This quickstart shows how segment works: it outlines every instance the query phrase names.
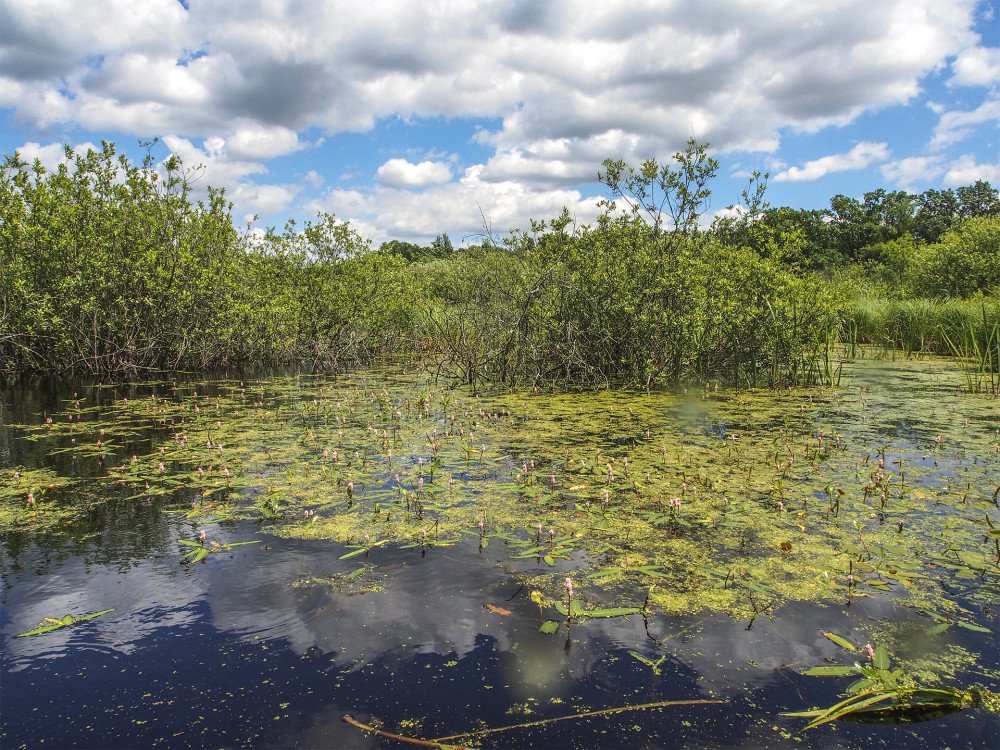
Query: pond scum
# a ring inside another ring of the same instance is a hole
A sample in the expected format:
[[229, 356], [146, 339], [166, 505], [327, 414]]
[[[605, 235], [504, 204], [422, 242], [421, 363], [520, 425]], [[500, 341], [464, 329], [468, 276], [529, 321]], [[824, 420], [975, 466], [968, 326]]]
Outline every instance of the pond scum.
[[[155, 503], [182, 517], [188, 531], [185, 559], [210, 563], [225, 528], [254, 521], [259, 532], [340, 544], [352, 569], [326, 582], [348, 591], [377, 591], [379, 556], [388, 545], [431, 550], [460, 543], [507, 550], [505, 570], [524, 584], [522, 596], [538, 601], [540, 627], [554, 633], [565, 620], [626, 614], [722, 612], [744, 619], [773, 615], [784, 602], [850, 602], [859, 596], [883, 598], [927, 616], [928, 635], [954, 628], [990, 633], [1000, 604], [1000, 419], [995, 398], [965, 394], [926, 361], [907, 365], [905, 377], [922, 380], [928, 395], [899, 410], [898, 392], [908, 381], [886, 378], [854, 387], [727, 393], [709, 389], [688, 393], [524, 393], [475, 396], [437, 384], [427, 372], [390, 368], [332, 377], [299, 376], [239, 381], [193, 381], [90, 390], [32, 425], [15, 426], [22, 438], [43, 445], [49, 468], [0, 469], [0, 532], [9, 541], [30, 536], [77, 538], [88, 535], [97, 515], [128, 503]], [[318, 586], [323, 580], [309, 579], [288, 584]]]

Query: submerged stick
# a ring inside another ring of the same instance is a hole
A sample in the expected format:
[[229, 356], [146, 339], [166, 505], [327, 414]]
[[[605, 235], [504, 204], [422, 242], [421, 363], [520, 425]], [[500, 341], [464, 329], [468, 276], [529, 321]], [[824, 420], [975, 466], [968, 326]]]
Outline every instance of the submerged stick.
[[358, 728], [375, 734], [379, 736], [399, 741], [406, 743], [446, 750], [467, 750], [461, 746], [449, 745], [433, 740], [423, 740], [387, 732], [365, 724], [358, 721], [346, 713], [342, 718], [343, 721]]
[[479, 730], [437, 738], [431, 742], [438, 742], [490, 734], [510, 730], [540, 726], [562, 721], [617, 714], [631, 711], [676, 706], [712, 704], [726, 703], [722, 700], [695, 699], [692, 700], [664, 701], [598, 710], [565, 716], [557, 717], [501, 727]]

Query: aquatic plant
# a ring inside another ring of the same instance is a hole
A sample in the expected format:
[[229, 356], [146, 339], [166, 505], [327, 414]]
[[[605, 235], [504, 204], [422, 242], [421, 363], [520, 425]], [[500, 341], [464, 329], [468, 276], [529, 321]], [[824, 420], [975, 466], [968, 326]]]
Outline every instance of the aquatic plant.
[[190, 563], [203, 562], [211, 554], [227, 551], [239, 546], [258, 543], [260, 540], [255, 540], [225, 543], [221, 543], [215, 540], [209, 540], [206, 547], [206, 539], [204, 530], [202, 530], [197, 541], [178, 539], [178, 543], [187, 547], [192, 548], [183, 554], [183, 560]]
[[[811, 729], [835, 720], [874, 723], [898, 723], [928, 720], [969, 707], [976, 701], [976, 691], [964, 691], [953, 688], [931, 688], [917, 685], [902, 666], [891, 670], [887, 649], [881, 645], [874, 649], [869, 642], [864, 649], [865, 659], [846, 666], [821, 666], [804, 670], [802, 674], [810, 676], [835, 677], [853, 676], [857, 678], [845, 691], [848, 697], [826, 709], [784, 713], [783, 715], [811, 719], [805, 729]], [[859, 651], [857, 647], [843, 637], [825, 633], [832, 640], [850, 651]]]
[[70, 614], [66, 614], [61, 618], [44, 618], [37, 628], [16, 635], [15, 637], [24, 637], [38, 635], [50, 632], [90, 620], [109, 613], [115, 611], [115, 608], [111, 608], [100, 611], [80, 616], [74, 616]]

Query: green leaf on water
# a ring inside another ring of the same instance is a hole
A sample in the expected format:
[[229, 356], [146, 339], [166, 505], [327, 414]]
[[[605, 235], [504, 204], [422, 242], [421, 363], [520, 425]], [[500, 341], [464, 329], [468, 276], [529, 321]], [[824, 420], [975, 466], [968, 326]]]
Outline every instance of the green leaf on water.
[[830, 632], [822, 631], [823, 635], [835, 643], [843, 648], [856, 652], [858, 648], [848, 640], [840, 636]]
[[597, 618], [604, 618], [624, 616], [641, 613], [641, 609], [637, 607], [617, 607], [615, 608], [602, 608], [587, 610], [582, 613], [588, 617]]
[[605, 568], [605, 569], [596, 571], [587, 575], [587, 579], [599, 579], [620, 574], [622, 571], [616, 568]]
[[555, 603], [555, 609], [561, 614], [565, 616], [578, 616], [582, 614], [586, 614], [583, 610], [579, 602], [574, 600], [571, 603], [569, 612], [567, 610], [566, 605], [560, 601]]
[[927, 635], [936, 635], [946, 631], [950, 627], [950, 623], [944, 622], [946, 623], [941, 623], [932, 627], [927, 631]]
[[958, 622], [957, 625], [966, 629], [971, 630], [977, 632], [989, 633], [993, 632], [990, 629], [976, 625], [964, 622]]
[[553, 634], [557, 632], [562, 624], [560, 621], [552, 620], [546, 620], [539, 629], [539, 632], [545, 634]]
[[801, 674], [809, 676], [840, 676], [855, 675], [859, 672], [857, 668], [852, 665], [850, 666], [823, 666], [815, 667], [802, 671]]
[[17, 635], [14, 637], [23, 637], [42, 634], [66, 627], [67, 626], [86, 621], [109, 613], [115, 611], [115, 607], [104, 610], [84, 615], [78, 617], [74, 617], [70, 614], [66, 614], [61, 618], [44, 618], [44, 622], [34, 629]]
[[343, 555], [338, 558], [340, 560], [347, 559], [366, 552], [368, 551], [369, 547], [363, 546]]
[[653, 667], [657, 666], [655, 662], [649, 659], [634, 651], [629, 651], [629, 654], [643, 663], [649, 666]]

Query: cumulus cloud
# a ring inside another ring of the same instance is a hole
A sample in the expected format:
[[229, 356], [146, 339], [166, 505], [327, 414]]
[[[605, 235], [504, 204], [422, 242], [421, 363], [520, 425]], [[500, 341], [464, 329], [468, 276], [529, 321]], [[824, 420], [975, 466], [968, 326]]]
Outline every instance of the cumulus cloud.
[[[64, 145], [53, 143], [43, 145], [37, 142], [27, 142], [17, 150], [22, 160], [30, 164], [37, 160], [50, 172], [56, 170], [60, 164], [66, 163], [65, 149]], [[91, 150], [100, 151], [100, 147], [88, 141], [71, 147], [74, 153], [82, 155]]]
[[965, 154], [954, 161], [950, 166], [944, 177], [944, 183], [951, 185], [968, 185], [980, 180], [988, 181], [993, 183], [1000, 182], [1000, 163], [979, 163], [973, 155]]
[[[585, 0], [558, 0], [528, 11], [501, 2], [482, 6], [454, 1], [431, 6], [380, 0], [337, 8], [319, 0], [250, 5], [234, 0], [190, 3], [187, 10], [174, 0], [152, 0], [139, 6], [119, 0], [88, 4], [86, 11], [51, 0], [44, 14], [27, 2], [5, 3], [6, 32], [0, 38], [0, 71], [11, 81], [62, 82], [59, 94], [72, 114], [87, 109], [95, 127], [101, 112], [106, 126], [124, 121], [129, 127], [204, 134], [238, 118], [266, 127], [363, 129], [388, 115], [500, 116], [509, 141], [590, 137], [620, 126], [639, 137], [657, 135], [669, 150], [668, 138], [700, 128], [722, 148], [771, 143], [774, 130], [790, 122], [807, 128], [850, 118], [869, 107], [908, 101], [917, 91], [919, 77], [943, 62], [969, 24], [972, 0], [946, 4], [909, 0], [874, 4], [861, 0], [845, 0], [819, 7], [775, 3], [769, 6], [730, 0], [710, 18], [692, 3], [649, 2], [624, 11], [619, 6], [597, 7]], [[21, 110], [19, 101], [3, 101], [4, 105]]]
[[996, 86], [1000, 78], [1000, 48], [976, 46], [963, 52], [952, 64], [953, 75], [952, 82], [959, 85]]
[[288, 128], [280, 127], [260, 127], [253, 126], [240, 129], [226, 138], [226, 146], [228, 153], [237, 158], [260, 159], [267, 159], [277, 156], [289, 154], [302, 148], [304, 144], [300, 142], [296, 133]]
[[503, 234], [514, 228], [528, 227], [530, 219], [549, 219], [559, 215], [563, 206], [568, 207], [579, 223], [592, 223], [599, 212], [597, 196], [583, 196], [579, 190], [561, 188], [539, 189], [519, 181], [498, 182], [484, 179], [482, 164], [468, 169], [460, 179], [417, 191], [380, 185], [368, 190], [331, 190], [320, 198], [307, 203], [306, 208], [310, 213], [325, 211], [350, 219], [355, 228], [378, 244], [391, 238], [428, 243], [446, 227], [454, 233], [453, 241], [480, 242], [484, 234]]
[[376, 173], [377, 180], [388, 187], [398, 187], [409, 188], [443, 184], [451, 180], [452, 175], [449, 167], [445, 163], [430, 161], [425, 161], [415, 164], [401, 158], [393, 158], [379, 167]]
[[979, 127], [985, 124], [1000, 125], [1000, 96], [995, 93], [988, 97], [977, 107], [971, 110], [960, 110], [946, 111], [941, 114], [939, 122], [930, 145], [937, 150], [965, 140]]
[[945, 170], [944, 160], [938, 156], [921, 156], [919, 157], [910, 157], [883, 164], [880, 169], [884, 177], [901, 188], [911, 190], [915, 184], [929, 182], [940, 176]]
[[846, 153], [825, 156], [808, 162], [801, 167], [792, 166], [776, 175], [773, 179], [778, 182], [789, 181], [809, 181], [818, 179], [832, 172], [863, 169], [875, 162], [886, 160], [889, 156], [889, 151], [886, 143], [862, 142]]
[[[390, 159], [377, 170], [379, 189], [441, 188], [463, 169], [477, 168], [477, 182], [495, 184], [494, 195], [509, 194], [511, 182], [527, 186], [534, 203], [546, 205], [562, 191], [593, 182], [603, 158], [668, 158], [691, 137], [712, 142], [714, 152], [774, 153], [786, 131], [812, 132], [852, 122], [863, 113], [910, 103], [921, 94], [921, 81], [952, 61], [952, 83], [986, 85], [997, 78], [998, 56], [972, 30], [976, 0], [885, 0], [839, 0], [821, 5], [721, 0], [711, 14], [693, 0], [659, 0], [601, 6], [587, 0], [467, 3], [451, 0], [433, 4], [379, 0], [352, 4], [305, 0], [246, 4], [241, 0], [147, 1], [101, 0], [83, 5], [66, 0], [9, 0], [0, 7], [0, 108], [29, 133], [86, 130], [147, 138], [168, 134], [204, 152], [216, 183], [266, 174], [266, 163], [346, 131], [366, 131], [391, 118], [487, 118], [477, 142], [492, 151], [475, 164]], [[887, 158], [886, 154], [853, 152], [787, 170], [779, 180], [807, 179]], [[939, 139], [952, 142], [965, 136], [983, 112], [943, 114]], [[322, 180], [357, 167], [336, 164]]]

